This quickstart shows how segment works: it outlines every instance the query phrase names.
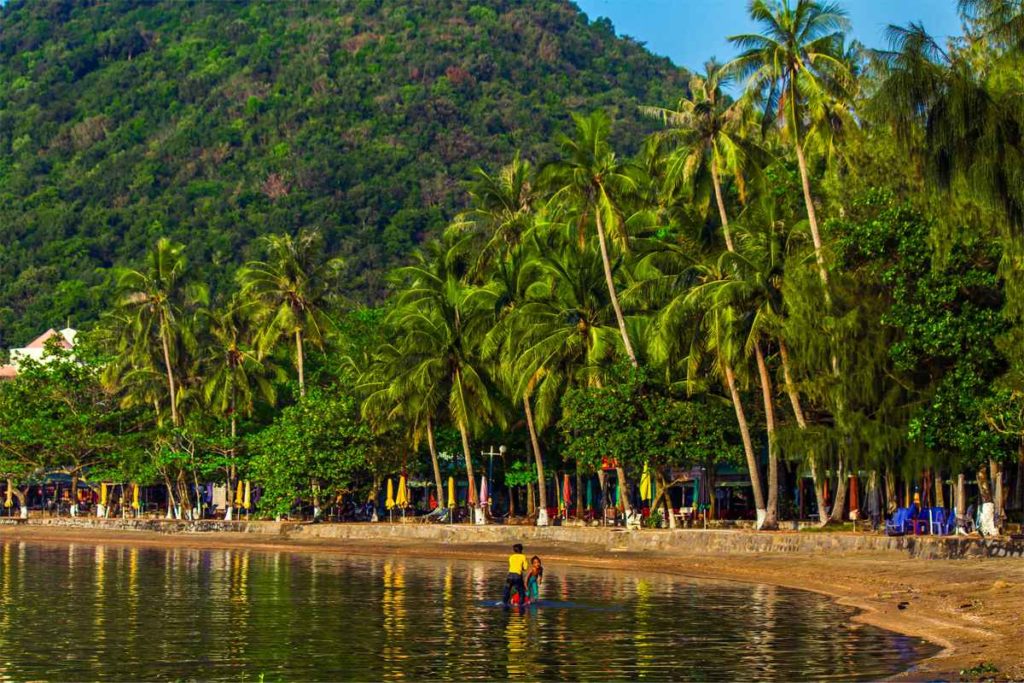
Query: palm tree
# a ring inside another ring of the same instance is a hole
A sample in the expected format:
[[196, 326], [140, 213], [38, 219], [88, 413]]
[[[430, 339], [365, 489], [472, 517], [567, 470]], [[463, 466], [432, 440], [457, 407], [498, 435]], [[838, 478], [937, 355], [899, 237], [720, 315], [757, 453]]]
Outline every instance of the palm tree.
[[479, 354], [479, 345], [494, 321], [495, 292], [493, 288], [466, 286], [450, 268], [450, 250], [437, 243], [428, 246], [428, 253], [419, 255], [417, 264], [398, 269], [395, 277], [408, 285], [401, 290], [390, 318], [394, 327], [400, 331], [398, 348], [408, 364], [406, 373], [417, 386], [432, 388], [444, 387], [449, 415], [460, 433], [469, 483], [469, 501], [471, 506], [478, 506], [469, 438], [485, 422], [501, 418], [495, 393]]
[[261, 355], [268, 353], [282, 337], [293, 337], [300, 396], [305, 396], [304, 346], [308, 343], [320, 348], [331, 323], [324, 310], [324, 306], [337, 282], [338, 273], [343, 265], [341, 258], [323, 259], [323, 239], [317, 231], [302, 231], [295, 237], [288, 235], [272, 235], [262, 238], [261, 242], [267, 254], [266, 261], [250, 261], [238, 271], [236, 278], [240, 286], [240, 298], [257, 304], [255, 315], [260, 327], [256, 340]]
[[675, 109], [647, 106], [641, 108], [642, 112], [663, 121], [669, 128], [653, 136], [659, 140], [676, 144], [676, 148], [671, 152], [666, 171], [666, 179], [671, 188], [678, 186], [690, 187], [691, 196], [707, 195], [696, 190], [710, 180], [722, 227], [725, 244], [730, 251], [734, 250], [722, 185], [722, 173], [733, 174], [742, 193], [744, 186], [743, 170], [758, 151], [747, 136], [750, 126], [750, 108], [746, 99], [734, 100], [725, 96], [722, 91], [732, 81], [732, 75], [713, 59], [705, 64], [705, 74], [693, 76], [689, 83], [687, 95], [680, 99]]
[[618, 334], [605, 292], [602, 259], [592, 247], [580, 249], [563, 238], [562, 234], [549, 230], [543, 236], [534, 231], [519, 257], [518, 277], [513, 280], [519, 290], [516, 305], [505, 310], [483, 344], [486, 352], [499, 357], [499, 371], [512, 396], [522, 401], [537, 470], [541, 512], [538, 523], [543, 525], [545, 517], [546, 486], [539, 434], [554, 421], [561, 397], [568, 386], [592, 383], [599, 379], [601, 367], [609, 364], [614, 354], [615, 339]]
[[627, 248], [627, 236], [621, 203], [622, 199], [638, 190], [635, 168], [617, 158], [609, 143], [610, 121], [604, 112], [596, 111], [588, 116], [573, 115], [576, 131], [576, 138], [565, 137], [561, 139], [562, 158], [545, 166], [541, 176], [552, 191], [548, 206], [572, 213], [582, 245], [591, 220], [595, 227], [601, 254], [606, 285], [614, 312], [624, 348], [633, 366], [638, 367], [637, 356], [631, 342], [614, 282], [612, 261], [609, 254], [608, 233], [623, 251]]
[[158, 367], [166, 382], [165, 386], [173, 427], [181, 424], [179, 409], [180, 396], [177, 369], [185, 348], [194, 346], [188, 323], [189, 310], [196, 304], [206, 302], [205, 288], [188, 284], [188, 269], [183, 246], [161, 237], [147, 256], [147, 266], [144, 270], [123, 269], [117, 275], [117, 301], [114, 315], [110, 319], [119, 329], [118, 347], [120, 362], [116, 364], [127, 375], [125, 383], [138, 389], [144, 396], [143, 401], [155, 400], [159, 414], [159, 400], [153, 391], [153, 379]]
[[[253, 317], [247, 309], [250, 305], [235, 297], [230, 300], [219, 310], [204, 311], [204, 326], [208, 336], [200, 366], [203, 379], [202, 392], [205, 403], [215, 414], [228, 419], [230, 442], [228, 448], [231, 463], [227, 468], [227, 490], [231, 493], [236, 475], [236, 460], [238, 441], [237, 426], [239, 416], [252, 416], [257, 395], [271, 405], [276, 404], [276, 391], [274, 381], [284, 381], [284, 372], [267, 359], [261, 359], [255, 347], [250, 321]], [[227, 518], [232, 516], [232, 497], [228, 495]]]
[[843, 55], [843, 31], [848, 27], [844, 12], [837, 4], [815, 0], [796, 0], [795, 6], [788, 0], [750, 0], [749, 14], [763, 29], [762, 33], [734, 35], [728, 39], [744, 51], [725, 67], [747, 81], [746, 90], [763, 105], [763, 127], [779, 122], [783, 136], [795, 150], [802, 184], [803, 196], [820, 276], [823, 284], [828, 286], [828, 274], [822, 249], [822, 242], [811, 189], [808, 165], [804, 149], [806, 135], [813, 121], [821, 122], [820, 111], [833, 111], [826, 103], [843, 100], [843, 93], [851, 81], [848, 65]]
[[534, 216], [533, 206], [537, 196], [531, 163], [520, 158], [518, 152], [512, 162], [501, 169], [498, 174], [492, 175], [480, 168], [475, 170], [473, 181], [469, 184], [470, 208], [456, 217], [447, 230], [453, 237], [467, 232], [475, 238], [466, 243], [476, 254], [472, 277], [478, 280], [492, 263], [503, 258], [520, 244], [528, 231], [532, 228]]
[[445, 397], [443, 383], [437, 373], [413, 372], [420, 368], [414, 359], [404, 353], [403, 349], [413, 343], [402, 338], [411, 330], [394, 329], [398, 339], [377, 349], [367, 369], [360, 378], [360, 386], [368, 392], [361, 406], [361, 412], [364, 418], [377, 425], [390, 424], [397, 418], [405, 418], [411, 429], [411, 438], [415, 449], [422, 438], [426, 438], [431, 459], [438, 504], [443, 507], [446, 502], [435, 440], [434, 424], [444, 403]]

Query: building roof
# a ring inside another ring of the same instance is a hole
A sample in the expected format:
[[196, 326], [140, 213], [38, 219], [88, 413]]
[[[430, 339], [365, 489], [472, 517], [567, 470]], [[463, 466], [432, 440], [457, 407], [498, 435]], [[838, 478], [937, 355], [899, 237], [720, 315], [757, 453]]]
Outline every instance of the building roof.
[[31, 349], [36, 348], [44, 348], [47, 341], [54, 337], [61, 339], [59, 343], [62, 348], [68, 349], [72, 349], [72, 340], [68, 340], [68, 334], [60, 333], [51, 328], [28, 344], [25, 348]]
[[0, 380], [4, 380], [13, 379], [17, 376], [17, 369], [12, 365], [0, 365]]

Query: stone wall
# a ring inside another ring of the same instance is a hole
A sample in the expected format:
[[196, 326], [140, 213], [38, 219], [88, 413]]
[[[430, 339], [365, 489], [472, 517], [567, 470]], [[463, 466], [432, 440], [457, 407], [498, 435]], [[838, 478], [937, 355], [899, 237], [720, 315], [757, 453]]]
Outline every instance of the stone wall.
[[976, 557], [1024, 557], [1024, 543], [1003, 538], [985, 539], [962, 537], [905, 536], [891, 537], [869, 533], [831, 532], [757, 532], [739, 529], [719, 530], [653, 530], [629, 531], [619, 528], [494, 526], [427, 524], [309, 524], [290, 522], [205, 520], [196, 522], [159, 519], [100, 519], [79, 517], [29, 519], [29, 525], [103, 529], [174, 534], [189, 534], [213, 532], [276, 536], [283, 540], [342, 544], [346, 541], [377, 542], [384, 546], [418, 541], [447, 544], [480, 544], [575, 545], [602, 552], [662, 552], [681, 555], [776, 553], [895, 552], [923, 559], [952, 559]]

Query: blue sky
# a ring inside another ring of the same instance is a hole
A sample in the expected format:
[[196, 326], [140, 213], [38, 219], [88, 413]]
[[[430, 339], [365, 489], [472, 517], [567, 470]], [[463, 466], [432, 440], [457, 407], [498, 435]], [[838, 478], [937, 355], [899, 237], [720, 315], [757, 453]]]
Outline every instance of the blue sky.
[[[707, 59], [713, 56], [725, 62], [736, 54], [725, 37], [755, 29], [746, 12], [747, 0], [575, 0], [591, 20], [603, 16], [611, 19], [618, 34], [630, 36], [642, 42], [654, 53], [668, 57], [678, 65], [700, 70]], [[960, 33], [960, 22], [955, 9], [955, 0], [840, 0], [852, 25], [852, 35], [869, 47], [887, 47], [883, 32], [889, 24], [905, 24], [911, 21], [921, 21], [929, 32], [936, 36], [946, 36]]]

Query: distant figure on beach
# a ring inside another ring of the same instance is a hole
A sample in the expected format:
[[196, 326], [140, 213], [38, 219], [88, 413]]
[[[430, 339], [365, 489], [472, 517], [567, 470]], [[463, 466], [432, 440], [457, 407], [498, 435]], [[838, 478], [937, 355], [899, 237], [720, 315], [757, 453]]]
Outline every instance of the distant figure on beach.
[[530, 567], [524, 554], [522, 544], [515, 544], [513, 547], [513, 552], [508, 559], [508, 571], [503, 596], [503, 604], [510, 607], [513, 587], [516, 590], [520, 607], [525, 604], [526, 593], [523, 576], [525, 572], [529, 571]]

